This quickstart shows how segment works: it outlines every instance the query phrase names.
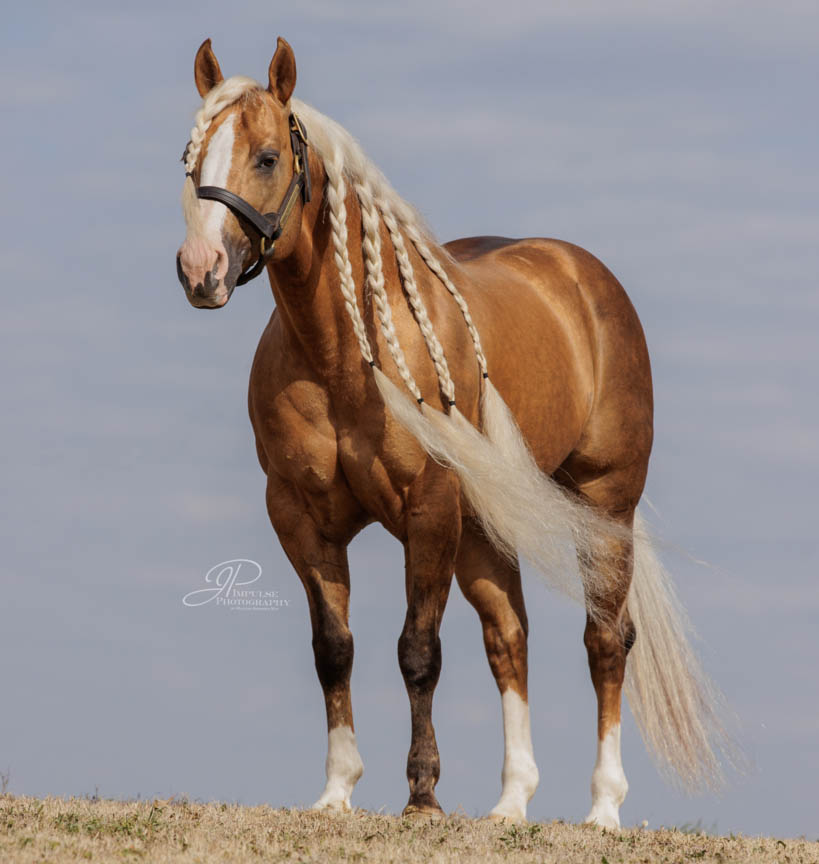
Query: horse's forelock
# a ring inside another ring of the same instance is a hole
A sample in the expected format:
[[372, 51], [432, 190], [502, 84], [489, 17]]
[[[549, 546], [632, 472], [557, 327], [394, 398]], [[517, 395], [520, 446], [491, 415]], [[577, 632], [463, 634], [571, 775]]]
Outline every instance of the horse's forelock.
[[261, 84], [245, 76], [234, 76], [221, 82], [208, 93], [196, 114], [185, 157], [185, 167], [186, 173], [190, 174], [196, 166], [207, 131], [215, 117], [225, 109], [247, 94], [251, 91], [261, 89]]

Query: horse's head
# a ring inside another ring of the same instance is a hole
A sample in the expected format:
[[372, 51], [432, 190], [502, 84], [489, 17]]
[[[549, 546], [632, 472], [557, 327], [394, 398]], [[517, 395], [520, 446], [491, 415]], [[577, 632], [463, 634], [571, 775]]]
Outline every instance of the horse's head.
[[258, 267], [252, 275], [261, 271], [268, 260], [288, 257], [298, 238], [302, 197], [309, 198], [309, 176], [305, 175], [306, 151], [299, 136], [301, 130], [288, 105], [296, 82], [296, 63], [290, 44], [280, 38], [269, 68], [269, 85], [266, 91], [247, 78], [224, 79], [208, 38], [197, 51], [194, 68], [196, 86], [203, 100], [184, 158], [187, 176], [182, 200], [188, 234], [177, 255], [177, 272], [190, 303], [199, 308], [218, 308], [225, 305], [237, 283], [249, 279], [248, 268]]

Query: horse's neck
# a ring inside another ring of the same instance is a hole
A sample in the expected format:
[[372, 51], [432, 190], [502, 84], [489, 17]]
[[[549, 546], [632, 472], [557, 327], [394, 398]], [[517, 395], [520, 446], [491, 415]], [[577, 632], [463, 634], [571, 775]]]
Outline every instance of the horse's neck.
[[[330, 222], [321, 184], [315, 183], [312, 202], [304, 209], [299, 238], [291, 255], [270, 267], [271, 285], [290, 350], [299, 352], [302, 359], [330, 386], [342, 375], [349, 377], [352, 370], [359, 370], [363, 387], [364, 365], [341, 289], [341, 281], [335, 259]], [[365, 272], [362, 263], [362, 230], [360, 209], [354, 192], [348, 189], [346, 197], [348, 237], [348, 249], [352, 266], [358, 306], [365, 320], [371, 319], [371, 310], [364, 303]]]

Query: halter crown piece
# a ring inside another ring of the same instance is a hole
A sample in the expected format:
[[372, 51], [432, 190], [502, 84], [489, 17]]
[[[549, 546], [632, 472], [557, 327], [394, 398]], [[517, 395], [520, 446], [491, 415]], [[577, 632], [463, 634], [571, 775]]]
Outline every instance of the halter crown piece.
[[237, 284], [244, 284], [259, 275], [274, 252], [276, 242], [300, 193], [305, 204], [311, 200], [312, 189], [309, 168], [307, 134], [303, 125], [295, 113], [289, 115], [289, 130], [294, 162], [293, 175], [278, 210], [262, 214], [242, 197], [222, 187], [212, 186], [201, 186], [196, 189], [197, 198], [218, 201], [230, 209], [246, 232], [249, 225], [259, 236], [259, 254], [256, 262], [238, 277]]

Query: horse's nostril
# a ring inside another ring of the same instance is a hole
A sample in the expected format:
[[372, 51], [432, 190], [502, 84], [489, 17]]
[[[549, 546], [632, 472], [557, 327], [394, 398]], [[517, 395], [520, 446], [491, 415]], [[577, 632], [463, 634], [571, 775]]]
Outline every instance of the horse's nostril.
[[208, 272], [205, 276], [204, 283], [204, 288], [206, 292], [213, 292], [217, 286], [217, 281], [214, 276], [212, 272]]
[[229, 260], [226, 254], [220, 250], [216, 250], [216, 259], [212, 268], [211, 271], [214, 275], [218, 274], [223, 277], [226, 273], [229, 265]]
[[176, 259], [176, 265], [177, 275], [180, 282], [185, 289], [188, 290], [190, 289], [189, 281], [187, 275], [185, 274], [181, 264], [181, 254], [177, 254]]

